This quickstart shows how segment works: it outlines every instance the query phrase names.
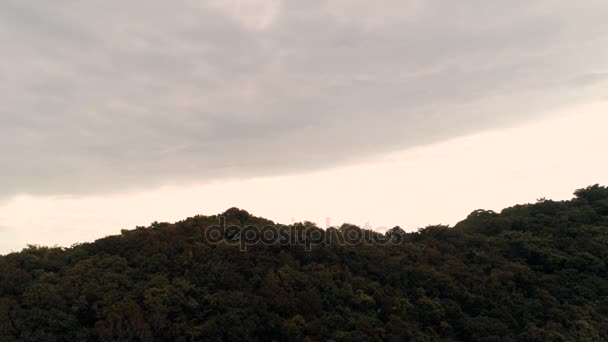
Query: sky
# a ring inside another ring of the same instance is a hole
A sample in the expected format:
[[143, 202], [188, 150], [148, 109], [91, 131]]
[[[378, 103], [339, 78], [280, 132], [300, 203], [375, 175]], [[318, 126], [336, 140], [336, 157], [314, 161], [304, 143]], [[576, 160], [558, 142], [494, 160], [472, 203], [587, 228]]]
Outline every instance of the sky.
[[171, 1], [55, 1], [7, 0], [0, 3], [0, 38], [3, 61], [0, 65], [0, 233], [0, 253], [17, 250], [29, 243], [67, 246], [156, 221], [173, 221], [197, 214], [216, 214], [234, 205], [283, 223], [304, 220], [335, 224], [348, 222], [375, 227], [399, 225], [411, 229], [435, 223], [453, 224], [477, 208], [500, 210], [507, 206], [540, 198], [569, 199], [574, 189], [597, 183], [608, 184], [608, 164], [603, 156], [608, 126], [608, 3], [602, 0], [573, 1], [516, 0], [508, 2], [382, 1], [283, 1], [279, 0]]

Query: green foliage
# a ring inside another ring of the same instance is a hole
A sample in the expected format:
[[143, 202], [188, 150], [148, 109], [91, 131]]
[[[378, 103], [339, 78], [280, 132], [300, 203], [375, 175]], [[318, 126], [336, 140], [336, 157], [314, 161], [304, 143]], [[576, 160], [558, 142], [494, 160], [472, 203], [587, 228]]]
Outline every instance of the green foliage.
[[[329, 242], [320, 243], [312, 236], [321, 231], [315, 227], [305, 232], [306, 223], [279, 227], [304, 239], [297, 243], [253, 244], [243, 251], [237, 243], [210, 243], [204, 235], [219, 222], [219, 216], [197, 216], [174, 224], [158, 223], [66, 249], [31, 246], [21, 252], [0, 256], [0, 341], [189, 341], [256, 340], [297, 341], [301, 340], [366, 341], [372, 340], [411, 341], [461, 340], [482, 341], [599, 341], [608, 338], [608, 188], [597, 185], [576, 191], [574, 200], [559, 202], [541, 199], [537, 203], [510, 207], [498, 213], [478, 209], [454, 227], [431, 226], [409, 234], [397, 226], [382, 236], [351, 225], [328, 229]], [[228, 226], [261, 227], [274, 223], [233, 208], [222, 214]], [[367, 238], [384, 237], [390, 244], [344, 244], [344, 234], [351, 232]], [[231, 239], [243, 231], [230, 230]]]

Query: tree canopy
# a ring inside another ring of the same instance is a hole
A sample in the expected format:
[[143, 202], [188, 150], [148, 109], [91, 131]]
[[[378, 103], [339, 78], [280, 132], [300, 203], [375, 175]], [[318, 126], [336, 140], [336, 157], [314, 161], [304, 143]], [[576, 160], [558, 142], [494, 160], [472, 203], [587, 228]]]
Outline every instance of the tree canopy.
[[[351, 225], [323, 230], [307, 222], [281, 226], [236, 208], [214, 216], [196, 216], [171, 224], [158, 222], [95, 241], [62, 248], [31, 246], [18, 253], [0, 256], [0, 341], [197, 341], [201, 340], [352, 341], [389, 340], [433, 341], [437, 340], [498, 341], [600, 341], [608, 336], [608, 187], [596, 185], [577, 190], [572, 201], [541, 200], [533, 204], [517, 205], [497, 212], [477, 210], [453, 227], [431, 226], [409, 233], [397, 226], [383, 235]], [[267, 231], [275, 236], [256, 235]]]

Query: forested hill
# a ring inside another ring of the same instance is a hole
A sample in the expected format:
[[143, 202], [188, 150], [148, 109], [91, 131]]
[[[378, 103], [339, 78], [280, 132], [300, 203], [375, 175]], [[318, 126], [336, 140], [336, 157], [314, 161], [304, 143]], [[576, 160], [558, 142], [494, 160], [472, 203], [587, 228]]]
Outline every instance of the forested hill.
[[176, 341], [226, 340], [295, 341], [446, 340], [491, 341], [601, 341], [608, 337], [608, 188], [597, 185], [576, 191], [574, 199], [560, 202], [543, 199], [534, 204], [519, 205], [497, 212], [477, 210], [454, 227], [431, 226], [410, 234], [397, 227], [382, 235], [347, 225], [325, 231], [306, 223], [283, 226], [234, 208], [218, 216], [196, 216], [174, 224], [158, 223], [69, 248], [29, 247], [21, 252], [0, 256], [0, 341]]

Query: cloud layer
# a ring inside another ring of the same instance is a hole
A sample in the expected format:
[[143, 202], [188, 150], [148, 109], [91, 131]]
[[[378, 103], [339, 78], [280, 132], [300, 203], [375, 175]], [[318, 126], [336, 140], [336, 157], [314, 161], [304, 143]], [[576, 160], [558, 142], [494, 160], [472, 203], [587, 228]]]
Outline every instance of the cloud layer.
[[129, 187], [137, 188], [185, 182], [200, 182], [225, 177], [248, 177], [322, 168], [375, 156], [379, 154], [485, 130], [509, 126], [540, 117], [556, 107], [605, 97], [608, 65], [608, 2], [591, 0], [586, 2], [516, 0], [501, 4], [484, 1], [455, 2], [435, 1], [260, 1], [77, 1], [60, 0], [49, 2], [10, 0], [0, 3], [0, 36], [3, 58], [0, 68], [0, 198], [22, 193], [43, 194], [76, 194], [123, 191]]

